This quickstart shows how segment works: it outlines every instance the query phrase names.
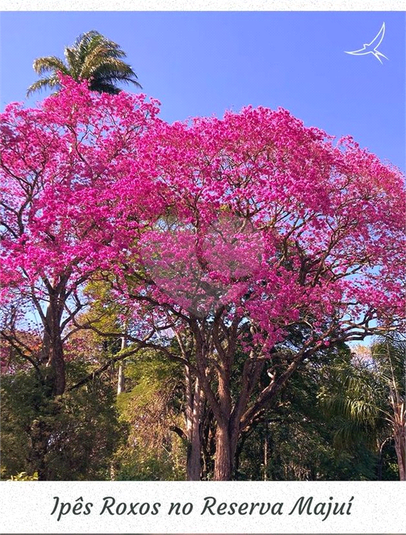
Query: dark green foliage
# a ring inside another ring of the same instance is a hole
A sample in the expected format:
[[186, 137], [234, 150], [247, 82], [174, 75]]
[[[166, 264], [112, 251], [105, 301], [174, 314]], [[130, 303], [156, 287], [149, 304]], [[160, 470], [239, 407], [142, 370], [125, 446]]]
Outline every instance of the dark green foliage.
[[[30, 480], [38, 475], [41, 480], [184, 480], [187, 445], [180, 435], [184, 425], [184, 378], [182, 366], [168, 360], [158, 352], [150, 350], [125, 359], [126, 392], [115, 396], [116, 370], [112, 367], [101, 376], [70, 392], [69, 388], [93, 370], [84, 355], [67, 365], [68, 391], [61, 397], [53, 398], [50, 388], [32, 371], [23, 370], [3, 377], [1, 388], [2, 399], [1, 424], [2, 479]], [[404, 396], [402, 377], [402, 358], [398, 370], [394, 359], [388, 364], [388, 354], [383, 346], [373, 346], [374, 360], [356, 361], [347, 346], [337, 349], [323, 350], [310, 361], [304, 363], [281, 392], [274, 404], [266, 408], [240, 441], [234, 479], [245, 480], [398, 480], [398, 462], [391, 433], [388, 400], [388, 384], [394, 384], [393, 377], [399, 377], [399, 400]], [[203, 479], [212, 479], [215, 425], [210, 411], [204, 411], [202, 424], [203, 442]], [[269, 369], [279, 374], [289, 360], [289, 351], [265, 364], [260, 379], [262, 386], [270, 381]], [[116, 339], [113, 346], [107, 343], [103, 353], [104, 359], [120, 350]], [[240, 380], [238, 364], [244, 361], [243, 352], [237, 352], [234, 385]]]
[[[2, 425], [1, 445], [2, 457], [1, 462], [3, 470], [2, 477], [6, 478], [24, 471], [31, 475], [37, 471], [40, 479], [53, 480], [103, 480], [110, 479], [110, 459], [126, 434], [126, 426], [118, 423], [118, 415], [114, 405], [114, 393], [110, 386], [96, 380], [90, 383], [85, 387], [69, 392], [58, 398], [49, 396], [45, 387], [34, 373], [20, 372], [12, 376], [3, 376], [1, 385], [2, 401], [1, 421]], [[81, 365], [71, 364], [69, 370], [71, 377], [80, 374]]]
[[[351, 393], [343, 390], [343, 376], [350, 384], [360, 371], [351, 363], [352, 357], [348, 348], [344, 346], [337, 350], [321, 353], [311, 362], [305, 363], [291, 379], [288, 386], [283, 390], [277, 403], [265, 412], [259, 422], [243, 439], [236, 477], [237, 479], [296, 480], [374, 480], [379, 478], [379, 455], [376, 439], [379, 422], [366, 417], [354, 419], [338, 404], [333, 407], [331, 400]], [[387, 463], [383, 460], [383, 471], [389, 479], [392, 472], [387, 470]], [[363, 403], [361, 398], [358, 407]], [[371, 416], [367, 410], [366, 416]]]

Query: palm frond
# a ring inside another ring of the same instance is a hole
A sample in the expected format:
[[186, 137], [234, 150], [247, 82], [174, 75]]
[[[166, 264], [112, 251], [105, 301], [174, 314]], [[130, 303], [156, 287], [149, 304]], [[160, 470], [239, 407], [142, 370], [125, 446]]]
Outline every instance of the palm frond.
[[365, 425], [361, 422], [349, 420], [341, 420], [333, 436], [333, 443], [336, 448], [339, 449], [345, 448], [357, 443], [361, 436], [370, 443], [371, 446], [373, 446], [375, 441], [374, 439], [374, 435], [369, 433], [365, 433]]
[[127, 83], [131, 83], [140, 88], [142, 87], [138, 81], [138, 77], [131, 67], [126, 63], [119, 60], [108, 58], [98, 65], [92, 70], [91, 76], [95, 79], [107, 79]]
[[73, 47], [77, 50], [79, 57], [84, 56], [87, 52], [88, 48], [92, 42], [99, 41], [102, 36], [100, 33], [94, 30], [79, 35], [76, 39]]
[[102, 82], [105, 80], [108, 80], [114, 83], [118, 82], [126, 84], [133, 84], [137, 86], [138, 88], [142, 89], [142, 87], [137, 80], [129, 76], [123, 75], [125, 74], [115, 73], [117, 74], [112, 73], [111, 76], [105, 78], [103, 77], [95, 77], [95, 80]]
[[27, 96], [30, 96], [33, 92], [47, 88], [59, 88], [60, 85], [57, 76], [51, 76], [46, 78], [42, 78], [31, 84], [27, 91]]
[[135, 74], [130, 65], [118, 58], [113, 56], [109, 55], [108, 51], [103, 47], [99, 46], [90, 54], [86, 57], [82, 65], [82, 76], [93, 74], [97, 69], [104, 68], [106, 69], [109, 68], [113, 70], [126, 70], [130, 74]]
[[79, 59], [83, 62], [89, 55], [104, 56], [108, 56], [120, 58], [121, 57], [126, 57], [126, 54], [121, 49], [119, 45], [108, 39], [98, 32], [93, 30], [84, 34], [77, 39], [74, 46], [77, 51]]
[[65, 47], [64, 53], [67, 64], [69, 67], [69, 72], [72, 77], [73, 78], [77, 80], [78, 80], [80, 72], [80, 62], [78, 61], [77, 52], [74, 48], [70, 47]]
[[36, 73], [41, 76], [48, 72], [54, 72], [59, 71], [65, 74], [68, 74], [68, 70], [66, 66], [63, 61], [59, 58], [55, 56], [50, 56], [46, 57], [37, 58], [33, 63], [33, 67]]

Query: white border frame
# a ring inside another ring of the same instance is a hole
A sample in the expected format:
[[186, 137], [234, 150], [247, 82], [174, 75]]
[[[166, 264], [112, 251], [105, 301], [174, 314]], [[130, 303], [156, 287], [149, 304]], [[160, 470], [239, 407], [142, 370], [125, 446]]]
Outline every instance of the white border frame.
[[[116, 533], [325, 533], [406, 534], [406, 485], [399, 482], [262, 482], [189, 483], [162, 482], [0, 482], [0, 533]], [[274, 0], [190, 0], [155, 1], [147, 0], [74, 0], [70, 2], [54, 0], [4, 0], [0, 11], [44, 11], [397, 11], [406, 12], [405, 0], [349, 0], [335, 1], [289, 0], [284, 3]], [[219, 501], [283, 501], [290, 504], [302, 496], [315, 496], [315, 499], [327, 501], [331, 495], [343, 501], [354, 495], [354, 505], [351, 516], [331, 517], [324, 522], [319, 517], [288, 515], [288, 506], [283, 516], [244, 517], [232, 516], [201, 517], [198, 510], [204, 497], [215, 495]], [[166, 515], [139, 517], [100, 517], [96, 508], [104, 496], [113, 495], [120, 501], [136, 501], [142, 497], [142, 501], [159, 501], [166, 505], [172, 501], [192, 502], [196, 507], [191, 516], [170, 518]], [[59, 522], [51, 514], [55, 494], [73, 502], [82, 495], [85, 501], [95, 501], [95, 509], [91, 516], [68, 516]]]
[[284, 3], [280, 0], [168, 0], [117, 0], [113, 2], [109, 0], [73, 0], [69, 2], [58, 0], [4, 0], [0, 11], [130, 11], [405, 11], [405, 0], [340, 0], [288, 0]]

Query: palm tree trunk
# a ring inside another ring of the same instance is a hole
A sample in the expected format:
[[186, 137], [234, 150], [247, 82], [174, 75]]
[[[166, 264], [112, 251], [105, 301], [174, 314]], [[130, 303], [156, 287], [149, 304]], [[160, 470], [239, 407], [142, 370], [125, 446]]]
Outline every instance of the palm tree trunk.
[[406, 481], [406, 440], [405, 425], [404, 423], [397, 426], [394, 431], [395, 450], [396, 452], [398, 464], [400, 481]]
[[[117, 395], [119, 395], [124, 392], [125, 392], [125, 364], [123, 359], [119, 363], [118, 373], [117, 388]], [[126, 322], [125, 326], [125, 330], [124, 334], [121, 339], [121, 346], [120, 350], [122, 351], [126, 348], [127, 344], [127, 332], [128, 326]]]

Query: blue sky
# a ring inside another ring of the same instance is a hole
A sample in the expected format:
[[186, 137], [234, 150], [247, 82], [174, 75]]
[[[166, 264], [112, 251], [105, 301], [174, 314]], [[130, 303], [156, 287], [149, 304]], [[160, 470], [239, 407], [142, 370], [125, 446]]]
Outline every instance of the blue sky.
[[[170, 122], [198, 115], [222, 115], [226, 109], [240, 110], [246, 104], [286, 108], [308, 125], [317, 126], [336, 136], [350, 134], [363, 146], [405, 170], [405, 134], [405, 13], [394, 12], [4, 12], [0, 16], [1, 44], [1, 81], [0, 104], [2, 110], [9, 101], [24, 101], [26, 88], [37, 78], [31, 66], [34, 58], [45, 55], [63, 56], [64, 46], [72, 44], [80, 33], [95, 29], [122, 45], [146, 93], [162, 101], [162, 117]], [[372, 56], [350, 56], [343, 51], [358, 49], [373, 39], [384, 21], [387, 33], [379, 49], [390, 59], [381, 64]], [[43, 92], [26, 101], [31, 105], [48, 93]]]

